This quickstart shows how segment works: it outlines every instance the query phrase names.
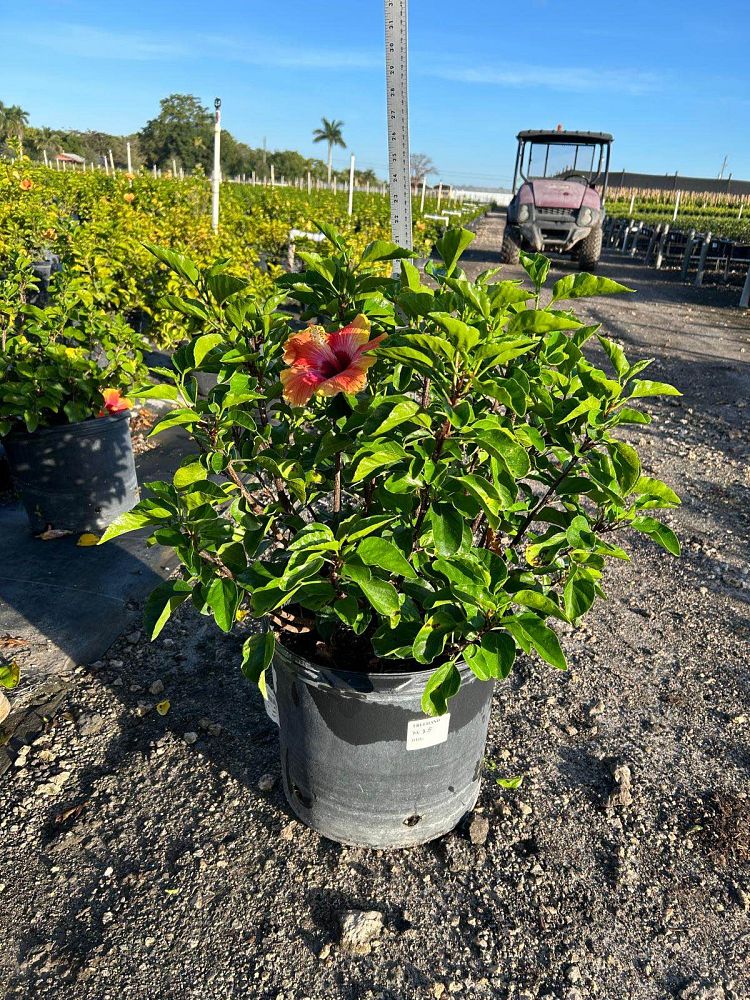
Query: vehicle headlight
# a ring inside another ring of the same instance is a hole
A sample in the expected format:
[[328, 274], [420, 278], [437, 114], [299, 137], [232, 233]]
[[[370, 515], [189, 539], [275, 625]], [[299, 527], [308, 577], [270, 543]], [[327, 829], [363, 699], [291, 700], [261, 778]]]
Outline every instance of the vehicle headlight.
[[526, 203], [520, 206], [518, 212], [518, 221], [521, 223], [528, 221], [532, 214], [532, 208], [530, 204]]
[[579, 212], [578, 221], [579, 226], [586, 227], [590, 226], [595, 221], [597, 212], [593, 209], [584, 205]]

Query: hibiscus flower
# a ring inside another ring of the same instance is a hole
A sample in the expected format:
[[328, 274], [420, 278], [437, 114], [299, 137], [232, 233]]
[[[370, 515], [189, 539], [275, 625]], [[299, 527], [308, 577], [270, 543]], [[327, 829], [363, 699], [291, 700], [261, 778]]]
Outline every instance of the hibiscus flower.
[[135, 196], [132, 192], [128, 192], [123, 195], [124, 200], [128, 203], [132, 203], [134, 200]]
[[132, 405], [130, 400], [122, 396], [118, 389], [111, 388], [102, 390], [102, 394], [104, 401], [104, 407], [98, 414], [100, 417], [119, 413], [131, 409]]
[[33, 181], [29, 178], [25, 178], [20, 181], [20, 186], [23, 191], [28, 191], [32, 189], [34, 185], [33, 186]]
[[376, 359], [370, 352], [388, 335], [383, 334], [369, 341], [370, 323], [364, 315], [358, 315], [349, 325], [340, 330], [329, 333], [319, 326], [310, 327], [289, 337], [284, 347], [284, 359], [291, 368], [281, 373], [284, 397], [292, 406], [301, 406], [307, 403], [316, 392], [327, 396], [333, 396], [340, 392], [356, 394], [366, 386], [366, 372]]

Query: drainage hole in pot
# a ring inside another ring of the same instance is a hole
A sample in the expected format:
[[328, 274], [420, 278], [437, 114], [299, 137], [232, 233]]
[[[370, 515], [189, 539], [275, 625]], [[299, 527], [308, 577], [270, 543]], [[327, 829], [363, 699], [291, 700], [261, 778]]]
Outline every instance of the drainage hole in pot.
[[421, 821], [421, 816], [417, 815], [413, 815], [408, 817], [403, 821], [403, 825], [411, 828], [417, 825]]
[[295, 783], [292, 788], [293, 793], [303, 807], [308, 809], [312, 807], [312, 797], [302, 792], [302, 791]]

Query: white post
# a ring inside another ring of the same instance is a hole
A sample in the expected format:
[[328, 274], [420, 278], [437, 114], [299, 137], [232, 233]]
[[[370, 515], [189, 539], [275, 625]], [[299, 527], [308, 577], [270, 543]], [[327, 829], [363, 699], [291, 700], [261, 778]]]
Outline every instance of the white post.
[[157, 176], [157, 169], [156, 164], [153, 164], [152, 169], [152, 173], [154, 178], [158, 177]]
[[681, 197], [681, 191], [678, 191], [676, 197], [673, 215], [673, 223], [677, 220], [678, 211], [679, 209]]
[[355, 157], [352, 153], [350, 160], [349, 184], [348, 199], [348, 215], [352, 216], [353, 208], [354, 178], [355, 170]]
[[366, 192], [369, 196], [370, 192], [370, 183], [369, 179], [366, 183]]
[[172, 162], [172, 168], [173, 176], [176, 177], [177, 175], [177, 170], [176, 161], [173, 157]]
[[219, 199], [221, 175], [220, 156], [221, 112], [221, 100], [217, 97], [214, 102], [215, 109], [214, 142], [213, 176], [212, 181], [212, 228], [214, 232], [218, 232], [219, 222]]
[[[104, 156], [104, 166], [105, 172], [108, 177], [109, 174], [109, 167], [108, 160], [106, 156]], [[65, 162], [63, 162], [63, 169], [65, 170], [66, 166]]]
[[43, 155], [45, 166], [49, 166], [48, 156], [46, 150], [47, 149], [43, 150]]
[[741, 201], [739, 210], [738, 215], [738, 221], [741, 220], [743, 212], [744, 206], [744, 201], [745, 200]]
[[426, 191], [426, 174], [422, 181], [422, 185], [420, 205], [420, 212], [424, 212], [425, 201]]
[[182, 167], [180, 167], [180, 180], [184, 180], [184, 168]]
[[633, 215], [634, 204], [635, 198], [635, 192], [633, 192], [631, 196], [628, 214], [628, 218], [631, 218]]
[[112, 150], [110, 148], [109, 153], [109, 157], [111, 169], [113, 176], [115, 173], [115, 168], [113, 158]]
[[309, 170], [307, 173], [307, 192], [309, 196], [311, 194], [312, 186], [312, 182], [311, 173]]
[[252, 172], [251, 178], [252, 186], [256, 186], [256, 172], [254, 169]]
[[439, 183], [439, 184], [437, 200], [437, 211], [439, 211], [441, 203], [442, 197], [442, 182]]
[[271, 164], [270, 169], [270, 181], [271, 187], [275, 187], [275, 177], [274, 166], [275, 165]]
[[333, 190], [334, 196], [337, 192], [337, 179], [335, 175], [333, 178]]
[[129, 141], [126, 144], [127, 168], [128, 173], [132, 173], [132, 168], [131, 145]]

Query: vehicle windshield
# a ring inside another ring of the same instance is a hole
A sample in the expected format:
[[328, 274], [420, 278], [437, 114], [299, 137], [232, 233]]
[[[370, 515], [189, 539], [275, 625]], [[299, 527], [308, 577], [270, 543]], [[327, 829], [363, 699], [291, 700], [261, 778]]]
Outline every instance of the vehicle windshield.
[[543, 178], [567, 178], [584, 183], [594, 183], [600, 174], [603, 149], [601, 144], [525, 142], [520, 165], [521, 173], [525, 180]]

